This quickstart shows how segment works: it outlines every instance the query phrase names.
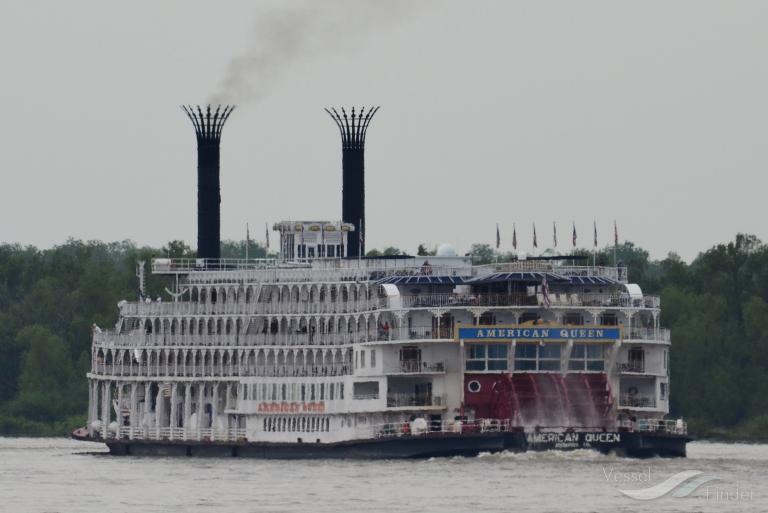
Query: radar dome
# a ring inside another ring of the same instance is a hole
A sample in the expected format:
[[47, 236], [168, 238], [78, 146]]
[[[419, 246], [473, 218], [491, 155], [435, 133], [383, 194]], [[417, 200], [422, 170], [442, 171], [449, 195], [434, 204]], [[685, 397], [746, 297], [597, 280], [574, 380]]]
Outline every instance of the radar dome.
[[447, 243], [441, 243], [437, 249], [436, 256], [441, 257], [453, 257], [457, 256], [456, 248], [452, 245]]

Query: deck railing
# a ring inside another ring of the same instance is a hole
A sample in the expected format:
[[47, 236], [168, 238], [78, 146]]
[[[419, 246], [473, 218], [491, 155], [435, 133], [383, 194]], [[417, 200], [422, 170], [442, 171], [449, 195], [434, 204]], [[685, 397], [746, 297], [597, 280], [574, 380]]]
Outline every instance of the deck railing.
[[166, 302], [158, 301], [129, 302], [121, 305], [121, 316], [136, 316], [140, 317], [172, 315], [249, 315], [292, 314], [353, 313], [379, 310], [384, 307], [385, 300], [378, 298], [365, 299], [342, 301], [315, 301], [311, 302], [307, 300], [278, 302], [251, 302], [247, 303], [237, 302], [204, 303], [193, 301]]
[[394, 365], [388, 367], [385, 371], [386, 374], [407, 374], [430, 373], [445, 373], [445, 362], [431, 362], [419, 360], [407, 360], [405, 361], [401, 361]]
[[181, 441], [219, 441], [234, 442], [244, 440], [246, 436], [245, 429], [241, 428], [201, 428], [197, 429], [193, 428], [161, 427], [128, 427], [125, 426], [117, 428], [117, 432], [108, 431], [108, 438], [127, 439], [139, 439]]
[[623, 394], [620, 396], [619, 405], [620, 407], [643, 408], [656, 408], [656, 399], [654, 396], [633, 394]]
[[303, 367], [283, 365], [266, 366], [248, 365], [177, 365], [171, 364], [167, 366], [139, 364], [110, 364], [96, 363], [91, 371], [98, 375], [121, 377], [141, 376], [148, 377], [328, 377], [348, 375], [352, 374], [351, 365], [330, 365], [308, 366]]
[[235, 347], [268, 346], [272, 345], [291, 346], [313, 345], [328, 346], [345, 345], [376, 340], [388, 340], [378, 336], [374, 330], [349, 333], [292, 333], [272, 334], [268, 333], [250, 334], [224, 334], [206, 335], [172, 334], [168, 333], [160, 334], [145, 333], [142, 329], [126, 333], [103, 332], [94, 334], [94, 345], [108, 347], [184, 346], [189, 347], [227, 346]]
[[638, 373], [644, 373], [645, 369], [644, 362], [640, 361], [629, 361], [627, 362], [617, 362], [616, 368], [619, 372]]
[[441, 407], [446, 405], [446, 395], [440, 395], [418, 394], [404, 393], [389, 393], [387, 396], [387, 407], [409, 407], [413, 406], [418, 407], [430, 407], [428, 406]]
[[671, 342], [671, 334], [669, 329], [665, 328], [632, 328], [630, 329], [625, 329], [623, 332], [624, 339], [629, 340], [643, 340], [667, 342]]
[[[519, 307], [542, 306], [546, 302], [543, 294], [530, 295], [522, 293], [502, 294], [461, 294], [446, 293], [438, 294], [405, 295], [400, 298], [404, 308], [447, 308], [470, 307]], [[658, 296], [646, 295], [641, 298], [634, 298], [618, 293], [584, 293], [551, 291], [548, 296], [550, 307], [610, 307], [633, 308], [660, 308], [660, 300]]]

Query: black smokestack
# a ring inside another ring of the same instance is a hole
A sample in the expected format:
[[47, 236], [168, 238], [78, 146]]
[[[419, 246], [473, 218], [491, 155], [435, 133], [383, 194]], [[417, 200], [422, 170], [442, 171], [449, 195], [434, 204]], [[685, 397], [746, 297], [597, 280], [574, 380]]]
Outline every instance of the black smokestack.
[[197, 215], [198, 227], [197, 254], [198, 258], [215, 259], [220, 258], [220, 180], [219, 176], [220, 166], [220, 139], [223, 126], [235, 106], [218, 106], [213, 113], [209, 104], [204, 111], [198, 106], [182, 106], [194, 126], [197, 139], [198, 161], [198, 210]]
[[325, 109], [336, 123], [341, 132], [343, 161], [342, 222], [354, 224], [355, 230], [349, 233], [347, 254], [351, 257], [355, 257], [365, 255], [365, 206], [364, 151], [366, 134], [369, 124], [379, 107], [367, 109], [361, 107], [357, 112], [353, 107], [349, 117], [343, 107], [340, 114], [335, 108]]

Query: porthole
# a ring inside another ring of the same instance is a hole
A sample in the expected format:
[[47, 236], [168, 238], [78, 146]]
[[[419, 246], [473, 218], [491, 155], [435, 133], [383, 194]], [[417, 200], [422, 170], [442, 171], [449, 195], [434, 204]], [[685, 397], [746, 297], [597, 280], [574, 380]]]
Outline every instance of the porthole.
[[481, 390], [481, 386], [480, 382], [476, 380], [473, 380], [469, 382], [468, 381], [467, 388], [470, 392], [475, 393], [479, 392]]

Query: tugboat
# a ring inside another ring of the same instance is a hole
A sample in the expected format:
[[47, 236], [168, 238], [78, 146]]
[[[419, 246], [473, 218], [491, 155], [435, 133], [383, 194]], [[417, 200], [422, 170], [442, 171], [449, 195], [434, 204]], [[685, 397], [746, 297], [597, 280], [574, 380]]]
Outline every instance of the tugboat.
[[628, 281], [626, 266], [591, 266], [574, 256], [523, 259], [502, 264], [476, 265], [446, 244], [433, 256], [364, 257], [364, 207], [363, 152], [366, 130], [376, 110], [329, 111], [341, 132], [344, 169], [342, 220], [281, 221], [272, 227], [280, 235], [278, 259], [223, 259], [219, 253], [219, 139], [231, 108], [215, 109], [188, 109], [198, 140], [198, 258], [188, 259], [155, 258], [150, 272], [172, 278], [175, 287], [164, 300], [151, 300], [144, 292], [144, 263], [139, 266], [139, 298], [119, 303], [119, 319], [114, 330], [93, 330], [88, 425], [72, 434], [77, 439], [104, 442], [112, 454], [294, 458], [417, 458], [505, 451], [590, 449], [630, 456], [685, 456], [688, 439], [685, 421], [668, 418], [670, 331], [660, 326], [661, 301]]

